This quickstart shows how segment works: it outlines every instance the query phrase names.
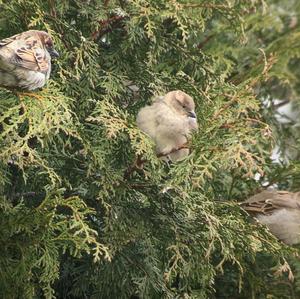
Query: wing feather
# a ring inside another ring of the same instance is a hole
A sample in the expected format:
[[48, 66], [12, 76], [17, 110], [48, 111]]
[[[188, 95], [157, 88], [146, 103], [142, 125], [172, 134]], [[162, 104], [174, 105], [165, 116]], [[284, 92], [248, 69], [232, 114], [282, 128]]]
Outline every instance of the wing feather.
[[25, 41], [25, 45], [20, 47], [15, 50], [15, 54], [17, 58], [15, 61], [16, 65], [32, 70], [47, 73], [49, 69], [49, 59], [47, 58], [46, 51], [38, 40], [33, 38]]
[[38, 35], [35, 34], [35, 31], [28, 31], [28, 32], [15, 35], [11, 37], [0, 40], [0, 48], [7, 46], [12, 52], [10, 62], [16, 66], [22, 67], [31, 70], [46, 73], [49, 71], [50, 63], [50, 59], [46, 49], [44, 48]]
[[20, 34], [15, 34], [17, 35], [0, 40], [0, 47], [6, 46], [7, 45], [13, 42], [19, 38], [20, 36]]
[[240, 204], [246, 211], [255, 213], [270, 214], [275, 210], [279, 208], [285, 208], [300, 209], [300, 192], [296, 193], [284, 191], [278, 191], [272, 190], [274, 191], [265, 190], [251, 197], [245, 201]]

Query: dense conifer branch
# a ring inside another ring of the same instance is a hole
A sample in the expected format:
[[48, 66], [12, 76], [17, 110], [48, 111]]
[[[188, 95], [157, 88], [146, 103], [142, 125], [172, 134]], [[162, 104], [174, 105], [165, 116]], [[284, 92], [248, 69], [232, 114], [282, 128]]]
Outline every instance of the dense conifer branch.
[[[290, 109], [296, 112], [299, 90], [300, 33], [295, 16], [299, 15], [300, 7], [294, 0], [262, 1], [159, 1], [155, 0], [109, 1], [74, 0], [70, 1], [0, 0], [0, 40], [31, 28], [50, 32], [61, 55], [52, 65], [52, 74], [47, 86], [34, 92], [0, 89], [0, 297], [7, 298], [162, 298], [248, 298], [257, 296], [277, 299], [290, 298], [290, 286], [298, 297], [299, 290], [299, 261], [291, 257], [298, 249], [291, 249], [281, 243], [264, 227], [253, 222], [237, 202], [270, 185], [298, 191], [300, 182], [300, 166], [297, 160], [276, 164], [269, 157], [275, 142], [283, 152], [289, 152], [290, 145], [299, 150], [299, 132], [296, 122], [278, 123], [277, 109], [283, 109], [277, 101], [296, 104]], [[156, 155], [154, 142], [137, 128], [136, 119], [139, 110], [150, 103], [154, 97], [179, 88], [195, 99], [199, 130], [191, 135], [192, 153], [183, 160], [173, 163], [162, 162], [163, 154]], [[286, 260], [293, 265], [295, 283], [287, 285], [288, 277], [274, 277], [274, 269], [290, 271]]]

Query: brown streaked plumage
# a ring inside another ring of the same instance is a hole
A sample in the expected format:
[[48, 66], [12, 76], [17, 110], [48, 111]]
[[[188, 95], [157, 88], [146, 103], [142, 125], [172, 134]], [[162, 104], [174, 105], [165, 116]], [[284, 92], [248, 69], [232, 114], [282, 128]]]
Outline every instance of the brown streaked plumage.
[[295, 193], [286, 191], [266, 190], [251, 197], [241, 204], [242, 207], [256, 218], [262, 223], [266, 225], [274, 235], [285, 243], [291, 245], [300, 243], [300, 192]]
[[49, 78], [51, 71], [51, 56], [57, 57], [58, 55], [53, 46], [53, 42], [50, 36], [44, 31], [31, 30], [0, 40], [0, 86], [4, 86], [12, 88], [19, 88], [27, 90], [34, 90], [43, 87]]
[[182, 147], [187, 143], [188, 137], [192, 131], [198, 128], [195, 111], [194, 113], [195, 104], [192, 98], [187, 94], [179, 90], [168, 92], [164, 97], [156, 97], [152, 105], [144, 107], [140, 110], [137, 116], [137, 123], [138, 127], [152, 138], [156, 145], [156, 151], [159, 156], [168, 156], [173, 162], [183, 158], [189, 154], [189, 149]]

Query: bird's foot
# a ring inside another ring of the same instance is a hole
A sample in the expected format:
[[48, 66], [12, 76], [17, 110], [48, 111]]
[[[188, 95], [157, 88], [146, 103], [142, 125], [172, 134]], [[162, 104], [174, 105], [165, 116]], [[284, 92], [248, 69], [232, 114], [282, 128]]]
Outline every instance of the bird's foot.
[[189, 143], [185, 143], [180, 146], [178, 147], [168, 147], [166, 148], [162, 151], [157, 154], [157, 156], [158, 158], [166, 156], [168, 157], [169, 155], [177, 152], [183, 149], [189, 149], [188, 144]]

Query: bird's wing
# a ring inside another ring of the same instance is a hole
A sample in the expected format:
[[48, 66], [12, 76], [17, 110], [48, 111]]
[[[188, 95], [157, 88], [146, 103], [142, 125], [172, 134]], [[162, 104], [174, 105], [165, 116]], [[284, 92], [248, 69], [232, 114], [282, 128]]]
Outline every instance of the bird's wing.
[[296, 193], [284, 191], [271, 191], [265, 190], [251, 197], [245, 201], [240, 204], [246, 211], [254, 213], [270, 214], [275, 210], [279, 208], [285, 208], [300, 209], [300, 193]]
[[153, 108], [153, 106], [146, 106], [140, 110], [137, 116], [137, 124], [140, 129], [150, 136], [150, 137], [155, 138], [156, 130], [157, 125], [155, 121], [155, 111]]
[[300, 209], [300, 192], [294, 193], [295, 192], [281, 191], [277, 191], [275, 196], [269, 200], [270, 203], [276, 207], [290, 208], [295, 209]]
[[6, 46], [7, 45], [13, 42], [21, 37], [21, 34], [16, 34], [16, 35], [0, 40], [0, 47]]
[[50, 65], [50, 61], [47, 54], [46, 50], [43, 46], [38, 36], [33, 35], [22, 38], [20, 34], [4, 39], [0, 41], [0, 47], [9, 46], [9, 48], [13, 50], [13, 54], [10, 60], [14, 65], [35, 71], [40, 71], [46, 73], [48, 72]]
[[263, 214], [256, 215], [257, 220], [266, 225], [274, 235], [285, 243], [290, 245], [300, 243], [300, 209], [278, 209], [273, 214], [269, 215], [261, 215]]

